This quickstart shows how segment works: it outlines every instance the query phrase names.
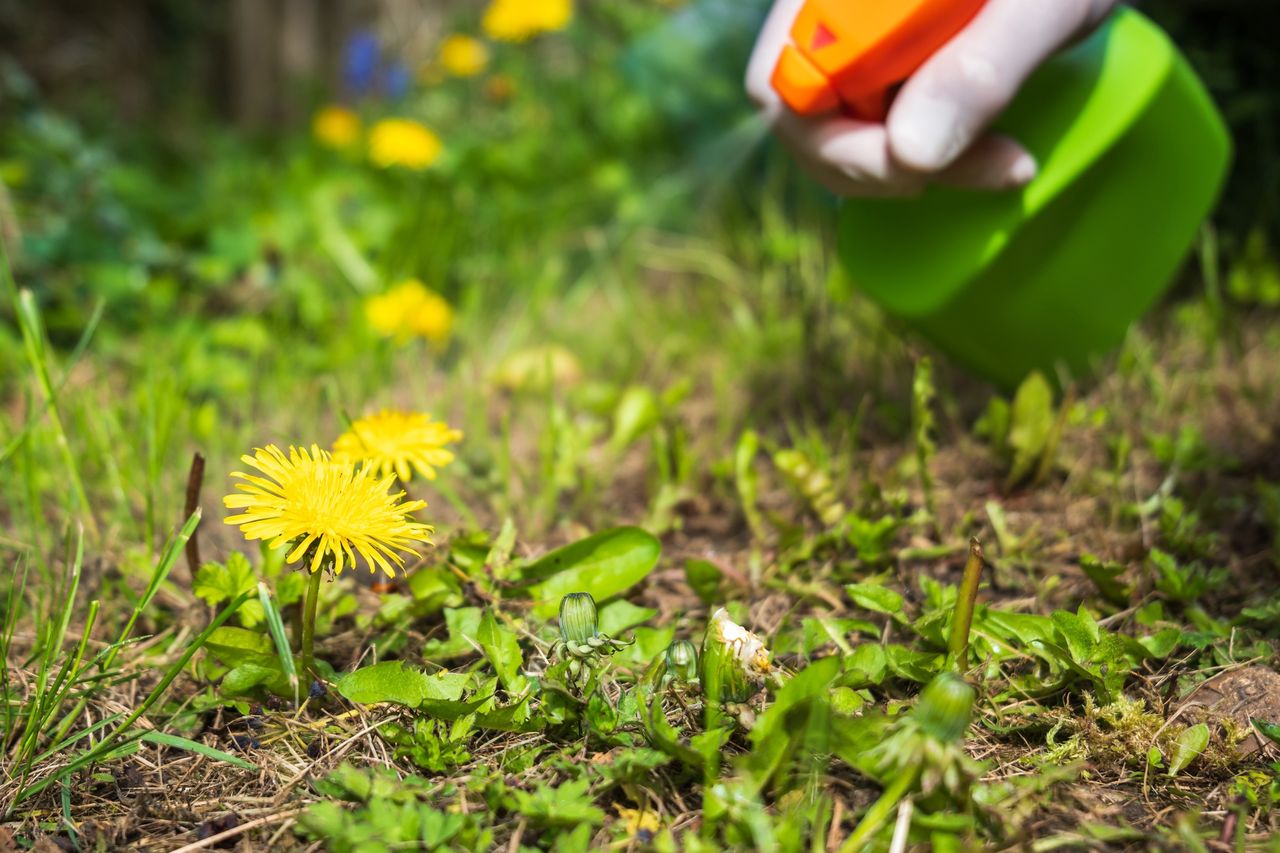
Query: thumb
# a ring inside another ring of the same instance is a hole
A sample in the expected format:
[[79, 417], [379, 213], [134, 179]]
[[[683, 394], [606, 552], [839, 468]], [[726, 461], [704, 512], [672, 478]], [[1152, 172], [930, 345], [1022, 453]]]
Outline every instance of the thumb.
[[1101, 20], [1114, 4], [1108, 0], [989, 0], [971, 23], [934, 55], [906, 83], [893, 104], [888, 120], [889, 144], [894, 157], [905, 166], [925, 172], [938, 172], [955, 161], [1005, 108], [1033, 70], [1076, 35]]

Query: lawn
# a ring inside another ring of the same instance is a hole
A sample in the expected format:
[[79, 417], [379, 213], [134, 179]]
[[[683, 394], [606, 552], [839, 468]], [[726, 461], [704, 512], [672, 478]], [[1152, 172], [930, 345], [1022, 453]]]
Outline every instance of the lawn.
[[[386, 39], [351, 44], [380, 69], [316, 100], [309, 121], [269, 132], [238, 129], [203, 113], [132, 125], [49, 95], [10, 67], [0, 131], [0, 566], [0, 745], [0, 850], [170, 850], [1201, 850], [1271, 849], [1280, 789], [1280, 557], [1280, 274], [1263, 219], [1237, 224], [1248, 190], [1235, 183], [1165, 299], [1088, 376], [1032, 375], [1013, 390], [984, 384], [883, 314], [846, 276], [833, 249], [837, 206], [804, 178], [739, 96], [741, 51], [700, 42], [673, 3], [603, 2], [530, 23], [507, 1], [509, 21], [463, 12], [393, 92]], [[1274, 148], [1241, 145], [1243, 175], [1273, 174]]]

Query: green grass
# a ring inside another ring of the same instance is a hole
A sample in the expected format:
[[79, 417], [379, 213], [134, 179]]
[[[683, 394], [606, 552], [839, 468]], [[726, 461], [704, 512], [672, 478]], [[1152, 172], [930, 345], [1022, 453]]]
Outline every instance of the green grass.
[[[833, 211], [749, 123], [716, 135], [713, 161], [685, 156], [668, 121], [612, 71], [619, 50], [657, 11], [625, 4], [585, 13], [572, 32], [500, 51], [495, 62], [521, 85], [512, 104], [486, 104], [456, 79], [419, 92], [403, 108], [437, 128], [451, 155], [426, 175], [386, 174], [293, 133], [266, 145], [212, 129], [195, 148], [91, 133], [53, 113], [3, 126], [28, 177], [11, 188], [22, 236], [0, 318], [0, 559], [3, 563], [0, 826], [26, 848], [48, 835], [83, 849], [175, 849], [221, 833], [255, 848], [396, 849], [889, 849], [895, 839], [938, 849], [1257, 849], [1276, 831], [1277, 748], [1249, 722], [1280, 723], [1280, 707], [1260, 702], [1231, 718], [1185, 702], [1206, 680], [1254, 695], [1276, 666], [1280, 466], [1274, 464], [1279, 339], [1272, 310], [1249, 299], [1275, 271], [1268, 255], [1239, 262], [1207, 236], [1180, 289], [1064, 401], [1033, 380], [1004, 400], [892, 325], [845, 280], [831, 250]], [[407, 485], [437, 535], [389, 589], [351, 570], [318, 589], [314, 676], [300, 658], [305, 578], [222, 522], [241, 455], [268, 443], [329, 446], [353, 419], [383, 406], [430, 412], [465, 431], [455, 462]], [[458, 311], [447, 347], [380, 340], [364, 323], [364, 297], [412, 274], [442, 292]], [[762, 639], [771, 665], [747, 678], [706, 661], [693, 679], [665, 663], [673, 641], [699, 648], [718, 608]], [[940, 714], [964, 731], [941, 733], [921, 689], [954, 668], [974, 687], [973, 707]], [[555, 613], [562, 593], [594, 595], [602, 637], [563, 643]], [[190, 458], [207, 459], [198, 508], [185, 505]], [[92, 222], [116, 222], [125, 238], [105, 251]], [[194, 536], [205, 564], [183, 559]]]

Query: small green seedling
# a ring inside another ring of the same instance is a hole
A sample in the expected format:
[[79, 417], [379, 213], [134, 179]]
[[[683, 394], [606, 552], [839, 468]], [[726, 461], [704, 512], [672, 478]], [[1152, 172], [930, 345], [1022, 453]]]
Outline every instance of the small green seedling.
[[1056, 463], [1058, 449], [1075, 394], [1069, 389], [1061, 405], [1055, 405], [1053, 388], [1041, 372], [1033, 371], [1019, 385], [1011, 403], [1000, 397], [993, 397], [975, 428], [976, 432], [987, 439], [993, 452], [1007, 468], [1003, 489], [1010, 491], [1023, 484], [1038, 485], [1045, 481]]

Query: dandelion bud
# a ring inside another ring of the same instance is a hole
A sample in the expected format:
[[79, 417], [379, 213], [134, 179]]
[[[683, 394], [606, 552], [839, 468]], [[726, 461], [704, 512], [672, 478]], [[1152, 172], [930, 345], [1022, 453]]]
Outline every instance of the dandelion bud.
[[912, 714], [924, 732], [938, 741], [945, 743], [954, 743], [961, 739], [969, 726], [975, 697], [975, 690], [960, 677], [950, 672], [941, 672], [923, 690]]
[[771, 669], [771, 663], [767, 649], [759, 637], [733, 621], [722, 607], [713, 616], [705, 636], [699, 668], [704, 689], [712, 701], [743, 703], [758, 691], [758, 684]]
[[667, 672], [675, 679], [686, 682], [692, 681], [697, 678], [698, 661], [696, 647], [689, 640], [679, 640], [672, 643], [666, 651], [666, 660]]
[[[582, 645], [599, 636], [597, 608], [594, 599], [589, 593], [577, 592], [565, 595], [562, 599], [559, 611], [559, 624], [561, 637], [564, 642], [572, 646]], [[591, 647], [587, 645], [586, 652], [590, 651]]]

